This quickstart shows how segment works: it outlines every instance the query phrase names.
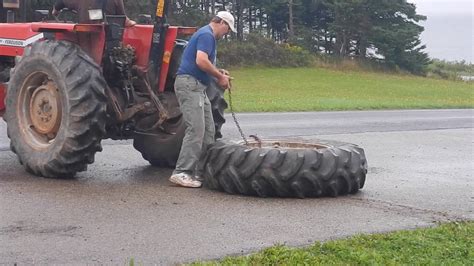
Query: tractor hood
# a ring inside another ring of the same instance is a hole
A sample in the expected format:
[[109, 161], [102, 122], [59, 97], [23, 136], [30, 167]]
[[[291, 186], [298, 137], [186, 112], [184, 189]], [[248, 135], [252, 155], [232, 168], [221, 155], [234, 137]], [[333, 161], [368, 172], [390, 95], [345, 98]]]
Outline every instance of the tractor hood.
[[3, 22], [0, 26], [0, 56], [19, 56], [23, 55], [24, 48], [29, 45], [45, 37], [44, 36], [43, 33], [35, 32], [32, 28], [32, 23], [19, 23], [11, 24], [7, 23], [3, 24]]

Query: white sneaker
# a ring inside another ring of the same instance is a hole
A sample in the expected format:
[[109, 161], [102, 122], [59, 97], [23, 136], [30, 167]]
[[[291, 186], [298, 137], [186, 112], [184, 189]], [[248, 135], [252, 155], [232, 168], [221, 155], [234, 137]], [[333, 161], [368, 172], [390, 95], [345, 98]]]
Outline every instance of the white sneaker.
[[197, 188], [201, 187], [202, 185], [202, 183], [200, 181], [194, 180], [193, 179], [191, 176], [185, 173], [178, 173], [180, 174], [175, 174], [170, 177], [169, 180], [169, 181], [173, 183], [184, 187]]
[[194, 180], [196, 180], [202, 183], [203, 183], [204, 179], [205, 178], [201, 175], [195, 175], [194, 178]]

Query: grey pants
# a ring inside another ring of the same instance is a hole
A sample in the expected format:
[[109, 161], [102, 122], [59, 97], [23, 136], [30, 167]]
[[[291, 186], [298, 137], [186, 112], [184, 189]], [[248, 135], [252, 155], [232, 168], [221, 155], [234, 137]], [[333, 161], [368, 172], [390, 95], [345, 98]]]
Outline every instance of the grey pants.
[[186, 126], [185, 135], [178, 160], [173, 174], [182, 173], [186, 173], [192, 175], [200, 175], [203, 169], [196, 169], [198, 164], [199, 159], [203, 152], [206, 151], [208, 145], [214, 142], [215, 129], [210, 102], [206, 94], [206, 86], [190, 75], [178, 75], [175, 82], [175, 91]]

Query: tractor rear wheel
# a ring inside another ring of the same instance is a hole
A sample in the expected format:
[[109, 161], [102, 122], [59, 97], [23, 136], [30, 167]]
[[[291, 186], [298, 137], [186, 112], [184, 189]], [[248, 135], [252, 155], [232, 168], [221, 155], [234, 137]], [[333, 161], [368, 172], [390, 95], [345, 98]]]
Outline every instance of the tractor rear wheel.
[[[174, 167], [178, 159], [182, 143], [185, 133], [185, 124], [181, 115], [179, 117], [175, 116], [171, 119], [165, 122], [163, 126], [167, 131], [174, 134], [169, 134], [159, 130], [155, 130], [151, 132], [136, 132], [133, 144], [135, 149], [141, 153], [143, 158], [148, 161], [151, 165], [161, 167]], [[184, 49], [187, 44], [185, 41], [178, 41], [174, 49], [169, 72], [167, 79], [165, 97], [167, 100], [167, 109], [169, 113], [180, 113], [178, 103], [174, 91], [174, 84], [175, 78]], [[206, 92], [211, 103], [211, 107], [215, 126], [215, 139], [222, 138], [221, 127], [225, 123], [224, 110], [228, 107], [224, 97], [224, 91], [218, 87], [215, 81], [211, 81], [211, 85], [207, 88]]]
[[156, 130], [152, 132], [136, 132], [135, 135], [133, 145], [135, 149], [141, 153], [143, 158], [148, 161], [151, 165], [159, 167], [174, 167], [178, 159], [181, 146], [185, 133], [185, 125], [181, 114], [180, 116], [169, 120], [164, 123], [163, 127], [167, 132]]
[[330, 142], [311, 143], [280, 141], [265, 141], [260, 148], [256, 142], [251, 142], [249, 146], [217, 142], [210, 147], [205, 160], [200, 162], [204, 167], [204, 179], [207, 186], [212, 189], [224, 191], [231, 194], [240, 194], [264, 197], [276, 196], [281, 197], [307, 197], [336, 196], [355, 193], [364, 186], [367, 170], [367, 162], [363, 149], [353, 144]]
[[225, 99], [224, 94], [224, 90], [220, 89], [220, 88], [214, 80], [212, 80], [210, 86], [207, 87], [206, 93], [209, 99], [211, 104], [211, 108], [215, 126], [215, 139], [223, 138], [221, 130], [222, 126], [226, 121], [224, 117], [224, 112], [226, 108], [227, 110], [228, 105]]
[[[135, 149], [141, 153], [143, 158], [148, 161], [151, 165], [161, 167], [174, 167], [178, 159], [181, 147], [185, 134], [185, 124], [181, 114], [179, 116], [164, 122], [163, 127], [168, 133], [159, 130], [155, 130], [152, 132], [136, 132], [135, 135], [133, 144]], [[218, 89], [217, 85], [211, 86], [210, 85], [207, 90], [208, 97], [210, 98], [212, 111], [216, 130], [216, 139], [222, 137], [221, 130], [222, 125], [225, 123], [224, 114], [224, 109], [227, 108], [227, 104], [223, 96], [223, 91]], [[172, 113], [180, 112], [175, 95], [168, 92], [168, 102], [177, 102], [173, 105], [168, 105], [168, 110]]]
[[[224, 90], [220, 89], [215, 80], [211, 79], [211, 84], [207, 87], [206, 92], [211, 104], [211, 108], [215, 125], [215, 138], [217, 139], [222, 138], [221, 130], [222, 126], [226, 121], [224, 117], [224, 111], [228, 106], [224, 96]], [[177, 40], [173, 52], [170, 64], [169, 72], [166, 83], [166, 90], [171, 92], [174, 91], [174, 85], [176, 74], [178, 70], [184, 50], [187, 44], [187, 41], [181, 40]]]
[[11, 150], [16, 153], [20, 161], [28, 171], [36, 175], [52, 178], [70, 178], [78, 172], [86, 170], [88, 165], [94, 162], [95, 153], [102, 150], [101, 141], [105, 134], [106, 110], [105, 81], [97, 64], [77, 46], [69, 42], [48, 40], [35, 43], [31, 47], [26, 49], [25, 54], [13, 70], [8, 89], [6, 100], [6, 112], [4, 118], [7, 123], [7, 129], [8, 135], [11, 140]]

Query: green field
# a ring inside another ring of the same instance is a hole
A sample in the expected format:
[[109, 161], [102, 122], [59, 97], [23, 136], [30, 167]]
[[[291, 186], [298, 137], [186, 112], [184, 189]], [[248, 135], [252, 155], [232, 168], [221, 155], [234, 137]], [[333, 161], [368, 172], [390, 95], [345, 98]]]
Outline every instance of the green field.
[[318, 68], [247, 68], [230, 71], [233, 77], [233, 100], [235, 110], [241, 112], [308, 111], [335, 110], [403, 109], [454, 108], [474, 108], [474, 83], [440, 80], [404, 75], [350, 71], [340, 71]]
[[308, 248], [291, 248], [283, 246], [276, 246], [251, 255], [238, 257], [227, 257], [220, 261], [197, 263], [193, 265], [474, 265], [474, 222], [456, 222], [432, 228], [419, 229], [410, 231], [403, 231], [385, 234], [362, 235], [343, 240], [338, 240], [322, 243], [318, 242]]

